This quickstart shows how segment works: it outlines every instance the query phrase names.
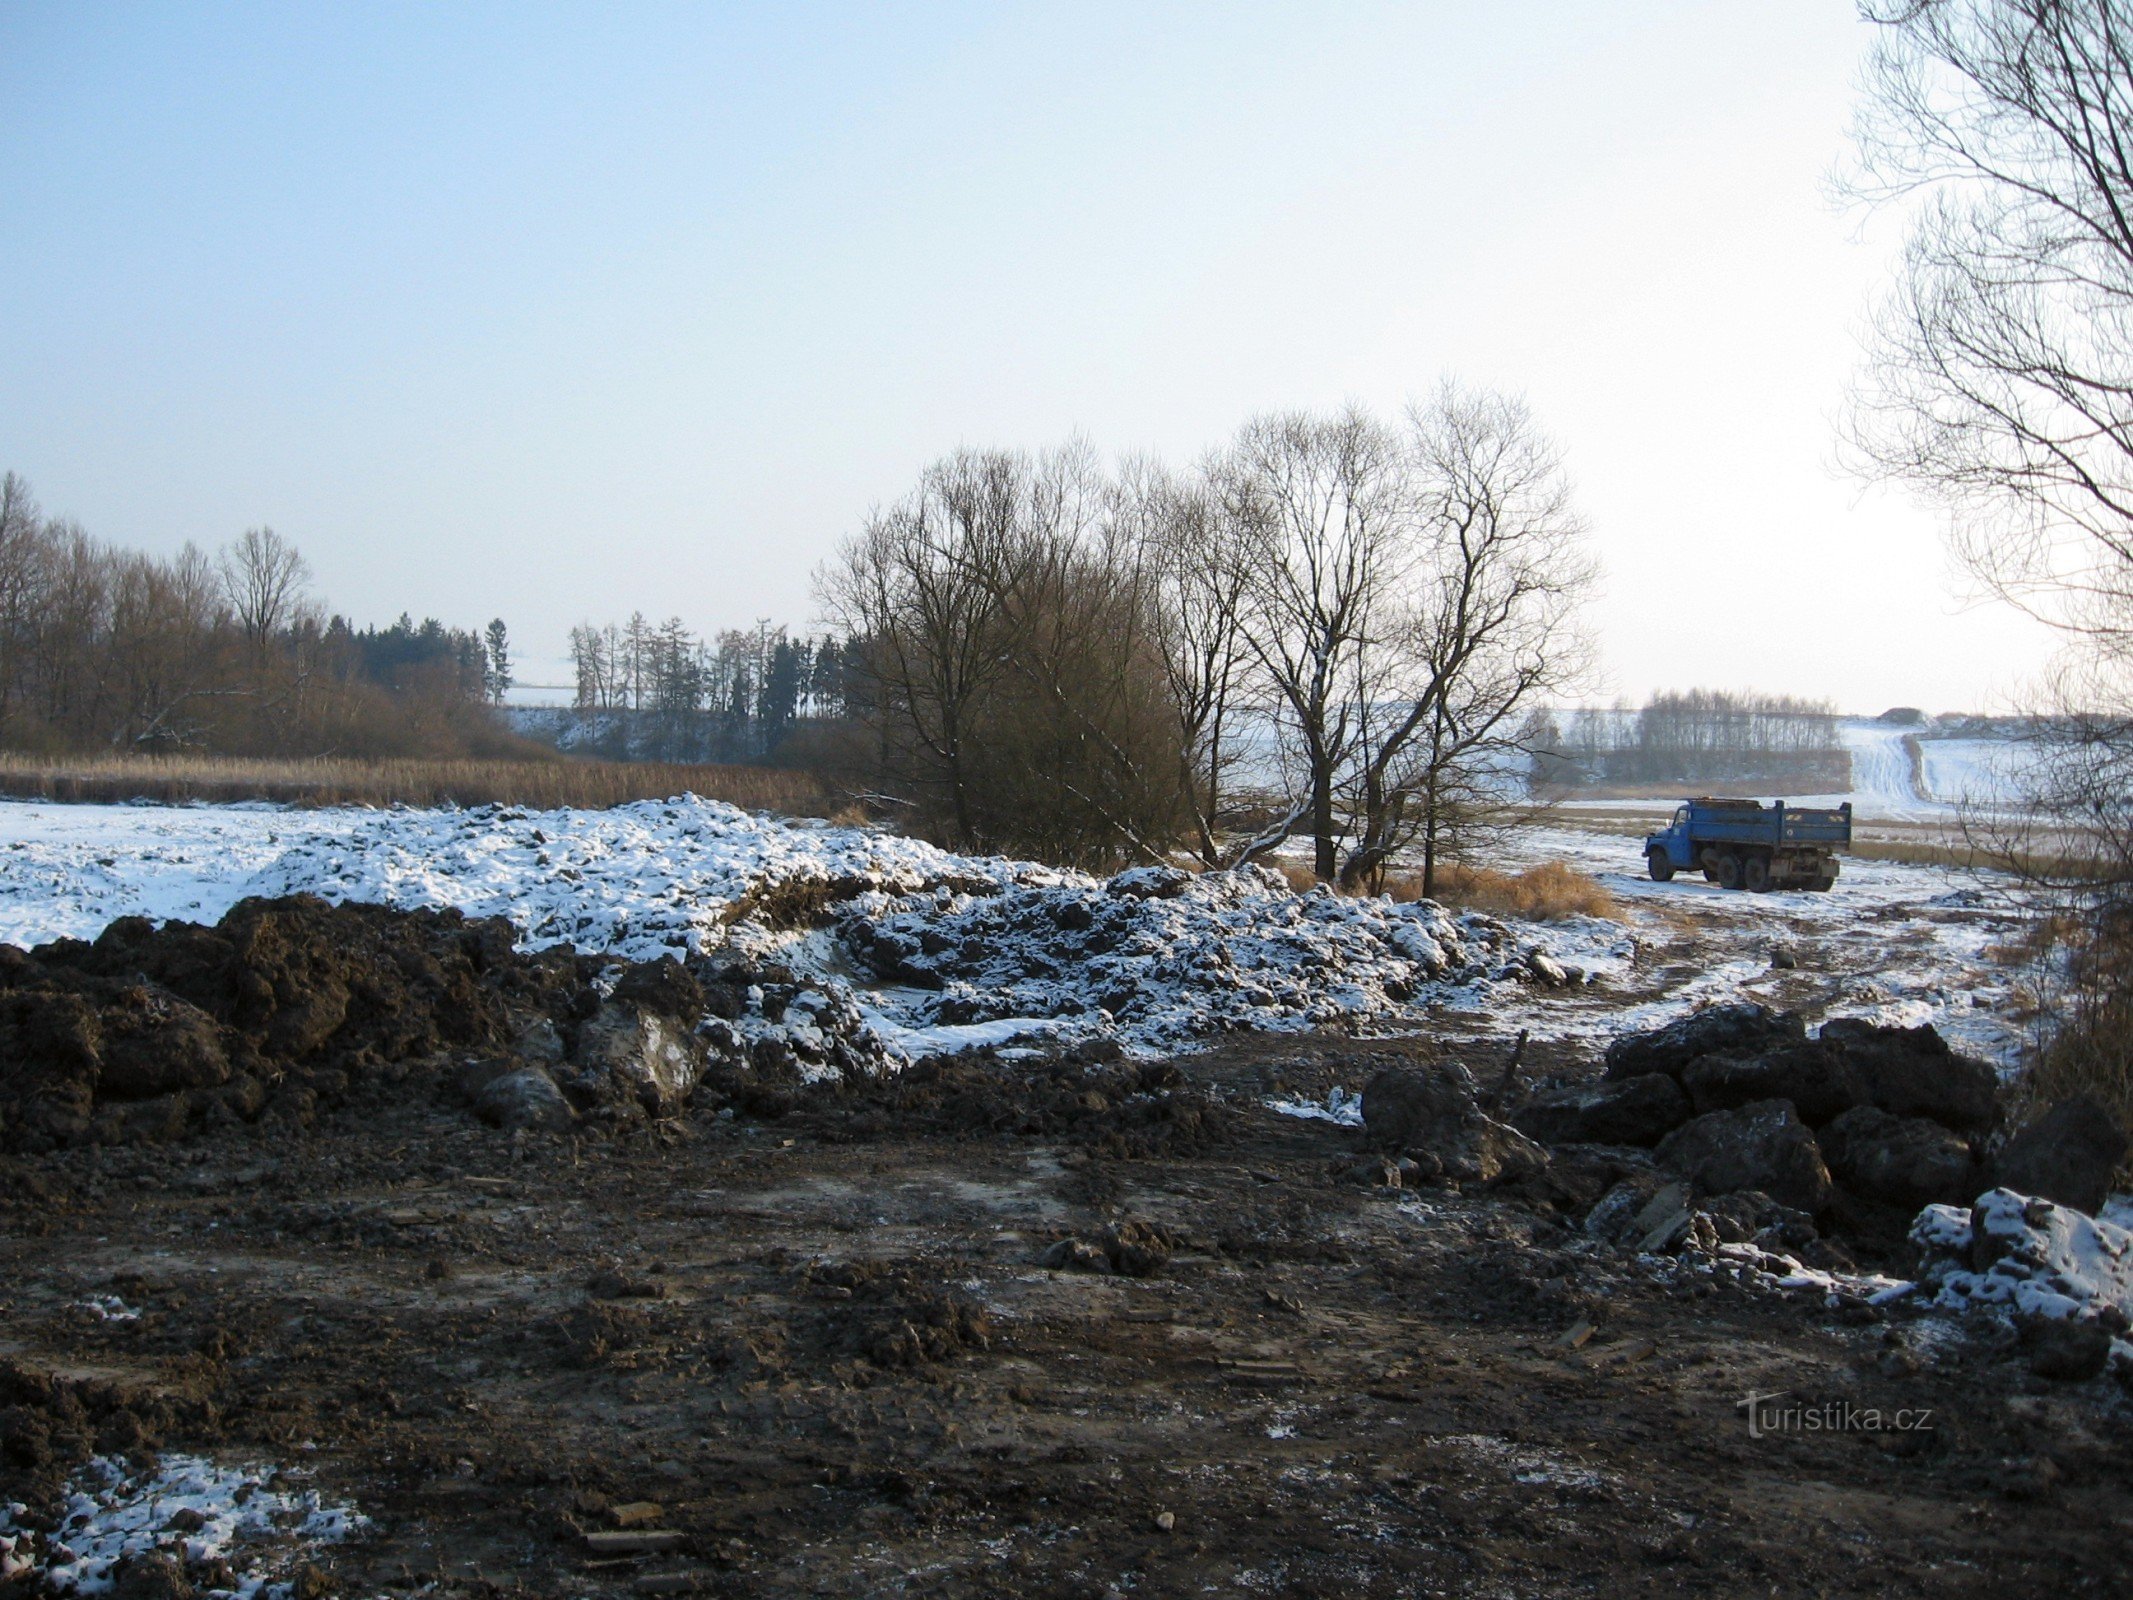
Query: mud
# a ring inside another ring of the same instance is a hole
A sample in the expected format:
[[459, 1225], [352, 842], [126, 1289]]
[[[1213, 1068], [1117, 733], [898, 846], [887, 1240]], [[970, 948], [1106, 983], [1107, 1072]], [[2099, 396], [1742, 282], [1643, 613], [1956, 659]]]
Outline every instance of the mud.
[[[613, 1100], [591, 1069], [611, 1066], [589, 1043], [649, 1014], [689, 1033], [714, 1005], [738, 1014], [733, 988], [713, 977], [707, 984], [670, 959], [640, 964], [576, 955], [566, 947], [522, 953], [507, 921], [291, 897], [242, 901], [215, 927], [121, 918], [92, 942], [61, 940], [27, 952], [0, 944], [0, 1149], [27, 1152], [85, 1144], [158, 1143], [241, 1122], [304, 1129], [323, 1113], [356, 1114], [408, 1099], [463, 1097], [507, 1069], [574, 1065], [578, 1108], [592, 1113]], [[468, 1062], [491, 1064], [469, 1077]]]
[[[1459, 1056], [1457, 1043], [1259, 1038], [1164, 1063], [1014, 1056], [937, 1062], [897, 1079], [812, 1089], [718, 1059], [681, 1117], [585, 1117], [565, 1133], [486, 1127], [455, 1095], [454, 1062], [520, 1040], [529, 1016], [564, 1027], [614, 978], [648, 1003], [678, 975], [509, 957], [480, 926], [441, 919], [347, 944], [384, 997], [435, 995], [426, 1025], [354, 983], [343, 1019], [273, 1032], [284, 1007], [236, 1009], [270, 947], [303, 971], [305, 910], [264, 913], [253, 944], [221, 938], [190, 968], [73, 952], [37, 963], [52, 992], [100, 997], [142, 977], [210, 1018], [233, 1077], [259, 1059], [315, 1093], [309, 1119], [201, 1119], [165, 1142], [16, 1144], [0, 1166], [0, 1494], [49, 1519], [66, 1475], [91, 1456], [177, 1452], [307, 1467], [322, 1491], [373, 1519], [366, 1536], [318, 1551], [310, 1591], [361, 1595], [1493, 1595], [2123, 1594], [2133, 1476], [2124, 1398], [2107, 1378], [2051, 1381], [2014, 1345], [1948, 1338], [1898, 1312], [1771, 1293], [1750, 1281], [1650, 1263], [1586, 1236], [1575, 1220], [1617, 1176], [1599, 1157], [1560, 1159], [1533, 1181], [1484, 1190], [1363, 1184], [1364, 1130], [1270, 1113], [1267, 1093], [1315, 1097], [1391, 1060]], [[1772, 1394], [1931, 1417], [1920, 1429], [1751, 1435], [1741, 1398]], [[1571, 1070], [1536, 1044], [1532, 1067]]]

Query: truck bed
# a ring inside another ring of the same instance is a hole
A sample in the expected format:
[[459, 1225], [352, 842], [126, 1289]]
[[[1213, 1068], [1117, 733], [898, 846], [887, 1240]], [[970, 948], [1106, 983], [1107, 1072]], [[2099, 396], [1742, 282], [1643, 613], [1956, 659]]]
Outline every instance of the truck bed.
[[1764, 845], [1774, 847], [1844, 847], [1851, 843], [1852, 815], [1849, 805], [1835, 808], [1791, 807], [1780, 801], [1768, 806], [1751, 801], [1700, 799], [1691, 802], [1690, 835], [1698, 841]]

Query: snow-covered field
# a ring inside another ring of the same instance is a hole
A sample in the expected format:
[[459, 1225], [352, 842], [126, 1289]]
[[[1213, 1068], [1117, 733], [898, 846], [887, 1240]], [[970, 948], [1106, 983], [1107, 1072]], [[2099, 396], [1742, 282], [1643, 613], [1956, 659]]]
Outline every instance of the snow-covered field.
[[[1525, 834], [1515, 848], [1518, 862], [1565, 861], [1597, 879], [1615, 897], [1632, 938], [1643, 983], [1658, 992], [1595, 1020], [1601, 1031], [1655, 1026], [1696, 1005], [1745, 999], [1904, 1026], [1932, 1023], [1957, 1046], [2011, 1066], [2028, 1041], [2031, 974], [2009, 956], [2024, 921], [2004, 881], [1991, 874], [1847, 856], [1834, 891], [1781, 891], [1758, 895], [1726, 890], [1687, 875], [1662, 885], [1648, 879], [1638, 836], [1548, 827]], [[1781, 949], [1798, 963], [1790, 969], [1772, 964]]]
[[[0, 804], [0, 941], [90, 938], [121, 915], [212, 922], [243, 897], [291, 893], [509, 917], [531, 946], [564, 942], [638, 958], [712, 948], [789, 967], [806, 988], [787, 1014], [754, 1020], [802, 1042], [828, 1018], [859, 1018], [890, 1055], [916, 1056], [1033, 1033], [1114, 1036], [1131, 1049], [1157, 1052], [1235, 1029], [1399, 1031], [1427, 1019], [1456, 1032], [1597, 1040], [1717, 1000], [1751, 998], [1898, 1023], [1933, 1022], [1961, 1044], [2008, 1062], [2021, 1044], [2019, 977], [1994, 960], [2016, 920], [1987, 884], [1934, 868], [1853, 860], [1835, 893], [1731, 894], [1691, 880], [1650, 884], [1634, 836], [1548, 828], [1524, 838], [1523, 860], [1564, 859], [1598, 877], [1622, 905], [1621, 917], [1520, 924], [1318, 893], [1298, 897], [1267, 874], [1126, 875], [1110, 882], [1025, 862], [960, 856], [880, 831], [756, 817], [713, 802], [687, 798], [600, 811], [319, 809]], [[791, 909], [837, 906], [834, 928]], [[1780, 945], [1798, 964], [1773, 966]]]

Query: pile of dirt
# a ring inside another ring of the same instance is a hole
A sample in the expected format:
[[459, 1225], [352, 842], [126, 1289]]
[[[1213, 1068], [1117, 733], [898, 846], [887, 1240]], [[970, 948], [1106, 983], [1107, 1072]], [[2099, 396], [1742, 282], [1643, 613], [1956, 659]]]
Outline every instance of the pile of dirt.
[[1456, 916], [1434, 902], [1342, 897], [1325, 890], [1298, 895], [1276, 874], [1256, 866], [1194, 875], [1171, 867], [1142, 867], [1103, 882], [1009, 883], [976, 898], [945, 890], [892, 900], [877, 895], [854, 901], [836, 923], [836, 936], [855, 964], [885, 983], [930, 993], [910, 1005], [926, 1028], [1047, 1018], [1057, 1034], [1117, 1035], [1143, 1046], [1178, 1046], [1224, 1031], [1372, 1027], [1463, 986], [1493, 981], [1583, 983], [1588, 975], [1546, 959], [1535, 968], [1508, 927], [1484, 916]]
[[[544, 1106], [551, 1119], [675, 1110], [699, 1076], [705, 1047], [694, 1033], [711, 1002], [700, 983], [672, 960], [641, 964], [578, 955], [566, 946], [522, 953], [509, 922], [298, 897], [241, 901], [215, 927], [122, 918], [91, 942], [62, 940], [27, 951], [0, 945], [0, 1150], [22, 1154], [77, 1145], [160, 1142], [208, 1127], [247, 1123], [307, 1127], [324, 1109], [431, 1093], [467, 1097], [507, 1126], [525, 1105]], [[503, 1078], [525, 1094], [507, 1104], [492, 1089]], [[532, 1079], [548, 1082], [550, 1098], [532, 1092]]]

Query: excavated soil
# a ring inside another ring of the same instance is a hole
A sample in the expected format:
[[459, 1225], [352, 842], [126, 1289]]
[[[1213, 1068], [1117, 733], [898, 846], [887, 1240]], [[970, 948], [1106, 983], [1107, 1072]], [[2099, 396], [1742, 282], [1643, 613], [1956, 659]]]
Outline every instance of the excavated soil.
[[[840, 1092], [715, 1073], [685, 1116], [505, 1133], [479, 1123], [442, 1086], [455, 1053], [491, 1049], [530, 1014], [567, 1019], [616, 973], [511, 955], [474, 926], [433, 920], [410, 935], [436, 966], [407, 974], [392, 933], [359, 912], [341, 943], [369, 962], [390, 1005], [356, 1001], [258, 1067], [245, 1042], [271, 1028], [163, 958], [44, 960], [50, 988], [69, 960], [105, 1011], [145, 980], [199, 1008], [229, 1070], [311, 1090], [310, 1116], [190, 1116], [161, 1142], [98, 1137], [94, 1102], [79, 1137], [24, 1140], [0, 1159], [0, 1495], [48, 1516], [69, 1473], [93, 1454], [185, 1453], [307, 1467], [324, 1495], [373, 1519], [364, 1537], [319, 1550], [306, 1590], [354, 1595], [1175, 1596], [2116, 1594], [2127, 1591], [2133, 1448], [2115, 1389], [2034, 1378], [2017, 1351], [1956, 1343], [1929, 1360], [1902, 1316], [1652, 1267], [1582, 1236], [1572, 1221], [1597, 1180], [1570, 1171], [1491, 1194], [1359, 1184], [1360, 1129], [1275, 1115], [1263, 1097], [1356, 1081], [1351, 1041], [1240, 1039], [1178, 1061], [960, 1059]], [[1751, 1437], [1740, 1399], [1771, 1393], [1932, 1415], [1925, 1429]], [[198, 972], [253, 969], [223, 942]], [[1428, 1056], [1449, 1046], [1421, 1038], [1371, 1049]]]

